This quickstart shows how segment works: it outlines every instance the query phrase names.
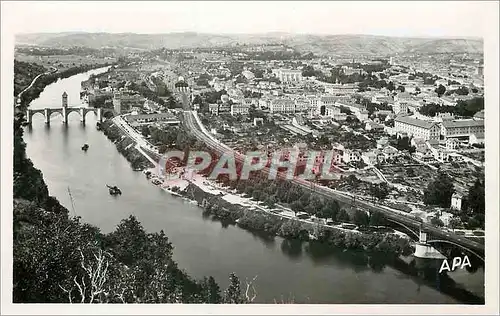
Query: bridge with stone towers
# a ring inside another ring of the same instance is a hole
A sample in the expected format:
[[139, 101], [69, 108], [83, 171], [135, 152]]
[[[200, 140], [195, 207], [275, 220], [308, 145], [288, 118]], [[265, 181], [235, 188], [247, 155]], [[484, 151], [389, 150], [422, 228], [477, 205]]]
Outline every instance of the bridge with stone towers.
[[32, 109], [28, 109], [26, 115], [27, 123], [31, 125], [33, 116], [38, 113], [44, 115], [46, 124], [50, 124], [50, 118], [53, 113], [57, 113], [61, 114], [63, 123], [66, 124], [68, 123], [68, 117], [70, 113], [75, 112], [79, 113], [81, 118], [81, 122], [85, 125], [87, 113], [92, 112], [97, 116], [97, 121], [101, 123], [103, 122], [102, 110], [101, 108], [87, 107], [68, 107], [68, 96], [65, 91], [62, 95], [62, 107], [56, 108]]

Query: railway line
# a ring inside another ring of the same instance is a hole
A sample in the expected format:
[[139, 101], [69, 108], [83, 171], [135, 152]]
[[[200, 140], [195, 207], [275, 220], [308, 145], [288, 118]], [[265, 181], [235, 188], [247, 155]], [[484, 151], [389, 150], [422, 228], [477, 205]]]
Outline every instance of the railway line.
[[[344, 192], [340, 192], [299, 178], [294, 178], [291, 182], [305, 189], [310, 190], [321, 196], [333, 199], [346, 204], [350, 204], [358, 208], [372, 212], [378, 212], [384, 215], [387, 219], [397, 223], [407, 228], [412, 228], [418, 230], [423, 229], [437, 239], [444, 240], [457, 244], [466, 249], [469, 249], [477, 252], [484, 253], [484, 245], [467, 239], [463, 237], [421, 222], [413, 218], [409, 215], [403, 212], [381, 205], [358, 199], [354, 196]], [[235, 160], [241, 163], [245, 162], [246, 156], [221, 143], [208, 133], [199, 120], [195, 111], [187, 110], [183, 112], [184, 118], [184, 123], [189, 130], [195, 137], [204, 142], [207, 146], [221, 154], [229, 152], [234, 152]], [[269, 174], [270, 170], [268, 166], [262, 169], [263, 174]]]

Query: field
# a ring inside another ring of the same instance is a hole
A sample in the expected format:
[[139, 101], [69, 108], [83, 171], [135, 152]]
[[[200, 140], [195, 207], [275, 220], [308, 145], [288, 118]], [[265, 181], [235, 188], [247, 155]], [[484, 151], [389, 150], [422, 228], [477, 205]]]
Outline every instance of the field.
[[90, 56], [66, 55], [42, 56], [37, 56], [22, 54], [16, 54], [15, 59], [19, 61], [34, 63], [41, 65], [49, 70], [52, 67], [56, 67], [59, 71], [63, 71], [69, 68], [78, 66], [86, 64], [100, 64], [113, 62], [116, 60], [113, 58], [101, 58]]

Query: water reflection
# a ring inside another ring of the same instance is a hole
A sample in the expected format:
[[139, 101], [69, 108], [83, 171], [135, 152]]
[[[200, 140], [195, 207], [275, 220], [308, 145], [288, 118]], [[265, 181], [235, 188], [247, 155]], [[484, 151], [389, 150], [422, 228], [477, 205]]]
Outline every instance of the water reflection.
[[371, 269], [372, 271], [376, 273], [380, 273], [383, 272], [386, 266], [386, 260], [383, 258], [379, 256], [370, 256], [368, 261], [368, 265]]
[[290, 258], [295, 260], [300, 258], [302, 255], [302, 242], [299, 240], [292, 239], [290, 240], [284, 239], [281, 244], [281, 248], [282, 252]]
[[268, 249], [274, 249], [275, 245], [275, 236], [262, 232], [250, 231], [250, 232], [256, 241], [257, 240], [264, 244]]
[[[408, 273], [411, 277], [399, 272], [406, 268], [394, 269], [394, 262], [386, 263], [383, 256], [369, 258], [366, 254], [340, 250], [317, 242], [304, 243], [231, 227], [231, 223], [224, 223], [181, 199], [177, 199], [162, 190], [152, 188], [140, 173], [131, 172], [130, 166], [106, 137], [95, 129], [95, 119], [90, 116], [86, 127], [81, 124], [79, 114], [71, 114], [68, 126], [52, 126], [53, 132], [44, 123], [43, 115], [36, 115], [38, 134], [27, 136], [29, 155], [43, 172], [51, 191], [71, 209], [67, 188], [71, 185], [71, 193], [74, 199], [77, 212], [86, 221], [97, 225], [107, 232], [115, 228], [119, 221], [134, 213], [149, 231], [166, 230], [175, 247], [174, 255], [177, 262], [197, 276], [212, 275], [218, 280], [226, 280], [228, 273], [234, 271], [243, 279], [258, 274], [257, 286], [259, 302], [271, 302], [275, 297], [279, 302], [283, 293], [285, 302], [290, 301], [289, 297], [297, 297], [303, 302], [324, 303], [402, 303], [412, 301], [416, 303], [450, 303], [452, 294], [445, 295], [434, 290], [435, 278], [432, 284]], [[44, 90], [45, 101], [40, 100], [40, 107], [60, 105], [60, 95], [64, 89], [70, 94], [72, 105], [76, 100], [80, 89], [79, 82], [73, 90], [64, 81], [58, 83], [65, 86], [53, 87], [51, 101], [47, 96], [48, 89]], [[110, 196], [104, 188], [103, 181], [118, 184], [124, 191], [123, 197]], [[83, 143], [89, 143], [92, 149], [84, 155], [80, 149]], [[441, 282], [442, 292], [446, 291], [445, 283]], [[420, 288], [421, 294], [417, 292], [420, 284], [426, 284]], [[73, 148], [65, 154], [65, 147]], [[52, 123], [61, 124], [59, 118]]]

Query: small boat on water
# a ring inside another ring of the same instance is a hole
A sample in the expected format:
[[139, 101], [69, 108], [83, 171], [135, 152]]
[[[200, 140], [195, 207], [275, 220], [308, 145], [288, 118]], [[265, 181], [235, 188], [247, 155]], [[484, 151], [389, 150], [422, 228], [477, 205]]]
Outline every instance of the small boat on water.
[[112, 195], [121, 195], [122, 193], [120, 189], [116, 186], [112, 186], [108, 185], [107, 186], [109, 190], [109, 193]]
[[153, 184], [158, 185], [162, 184], [162, 181], [161, 180], [157, 178], [153, 178], [151, 181]]
[[89, 145], [88, 144], [84, 144], [81, 149], [84, 151], [87, 151], [89, 147]]

